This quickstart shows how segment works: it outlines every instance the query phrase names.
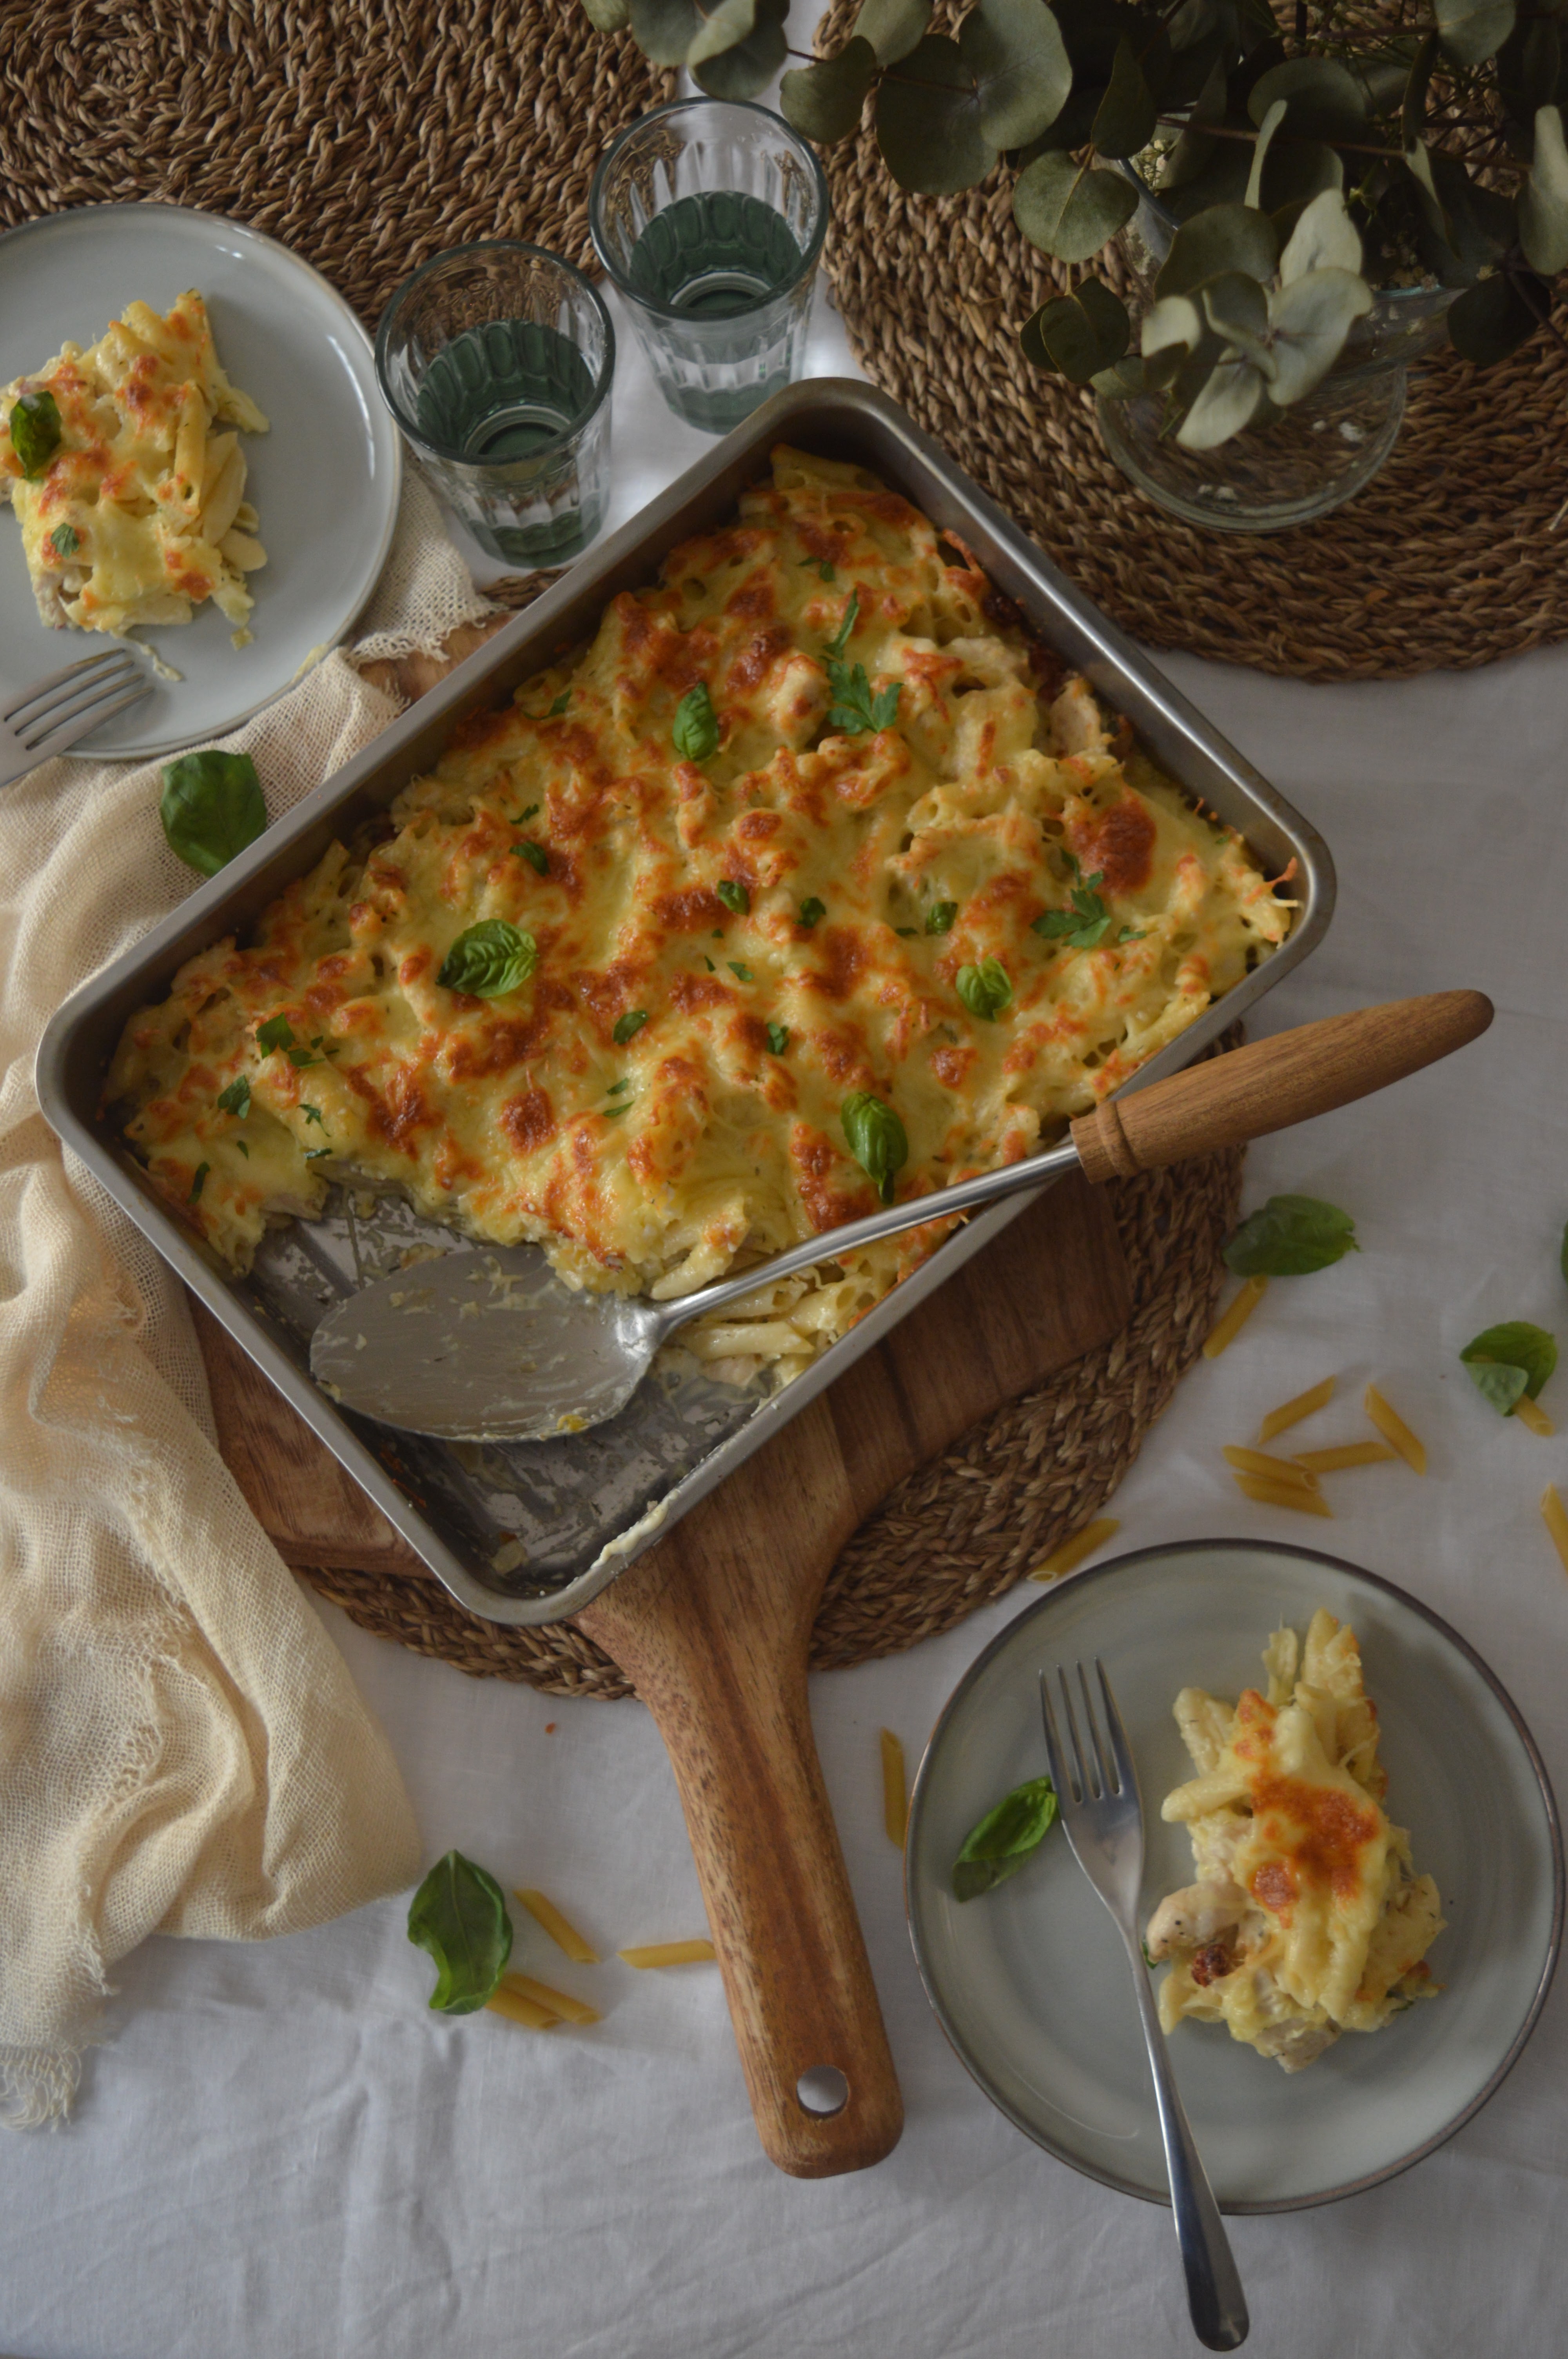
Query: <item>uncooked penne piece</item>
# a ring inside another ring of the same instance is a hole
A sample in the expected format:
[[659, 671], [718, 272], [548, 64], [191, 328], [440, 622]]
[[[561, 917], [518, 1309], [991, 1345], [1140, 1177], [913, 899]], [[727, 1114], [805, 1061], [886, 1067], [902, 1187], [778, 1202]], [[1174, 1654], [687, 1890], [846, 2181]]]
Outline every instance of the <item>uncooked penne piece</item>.
[[1072, 1571], [1092, 1553], [1110, 1539], [1120, 1528], [1119, 1519], [1107, 1516], [1094, 1519], [1056, 1548], [1029, 1576], [1033, 1581], [1043, 1582], [1063, 1577]]
[[1398, 1454], [1382, 1442], [1366, 1441], [1329, 1447], [1318, 1451], [1295, 1453], [1293, 1462], [1313, 1474], [1319, 1475], [1374, 1463], [1393, 1462]]
[[1555, 1485], [1550, 1484], [1542, 1495], [1540, 1510], [1563, 1564], [1564, 1571], [1568, 1573], [1568, 1512]]
[[1532, 1432], [1542, 1437], [1550, 1437], [1555, 1433], [1554, 1422], [1540, 1407], [1539, 1403], [1527, 1395], [1521, 1397], [1514, 1407], [1513, 1415]]
[[1260, 1423], [1259, 1436], [1260, 1441], [1266, 1442], [1314, 1414], [1332, 1398], [1336, 1380], [1332, 1375], [1318, 1385], [1297, 1396], [1264, 1416]]
[[1221, 1453], [1231, 1469], [1250, 1473], [1264, 1480], [1311, 1489], [1318, 1488], [1315, 1473], [1296, 1460], [1279, 1458], [1242, 1445], [1224, 1445]]
[[486, 2004], [489, 2009], [532, 2029], [542, 2030], [556, 2027], [560, 2018], [516, 1989], [509, 1987], [504, 1978]]
[[1427, 1454], [1423, 1445], [1375, 1386], [1368, 1383], [1364, 1397], [1365, 1410], [1382, 1436], [1417, 1473], [1423, 1474], [1427, 1472]]
[[908, 1803], [904, 1755], [901, 1739], [893, 1733], [884, 1728], [879, 1733], [882, 1785], [884, 1826], [890, 1841], [902, 1850], [907, 1834]]
[[584, 2026], [598, 2023], [602, 2019], [600, 2011], [570, 1994], [561, 1992], [516, 1970], [503, 1974], [500, 1988], [512, 1991], [565, 2021]]
[[1267, 1286], [1266, 1277], [1253, 1277], [1245, 1280], [1240, 1288], [1208, 1335], [1202, 1347], [1204, 1356], [1212, 1359], [1218, 1356], [1235, 1339], [1260, 1300]]
[[565, 1916], [543, 1893], [534, 1889], [514, 1888], [514, 1897], [571, 1961], [580, 1963], [599, 1963], [599, 1955]]
[[641, 1970], [656, 1969], [687, 1963], [715, 1961], [716, 1953], [711, 1940], [699, 1939], [662, 1944], [646, 1945], [622, 1950], [617, 1953], [623, 1962]]
[[1238, 1471], [1232, 1478], [1246, 1496], [1258, 1502], [1325, 1516], [1333, 1513], [1319, 1490], [1277, 1483]]

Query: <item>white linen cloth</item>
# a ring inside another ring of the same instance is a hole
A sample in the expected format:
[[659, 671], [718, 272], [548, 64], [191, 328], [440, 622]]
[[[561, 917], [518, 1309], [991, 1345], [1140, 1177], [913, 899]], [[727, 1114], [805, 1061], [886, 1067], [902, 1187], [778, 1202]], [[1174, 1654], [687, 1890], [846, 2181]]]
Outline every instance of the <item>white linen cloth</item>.
[[[159, 766], [54, 760], [0, 796], [0, 2099], [12, 2121], [29, 2126], [66, 2110], [111, 1969], [153, 1930], [233, 1939], [293, 1932], [408, 1883], [417, 1864], [417, 1836], [395, 1760], [301, 1591], [262, 1533], [215, 1451], [204, 1373], [181, 1287], [138, 1232], [61, 1147], [37, 1108], [32, 1063], [43, 1025], [80, 982], [134, 941], [201, 880], [167, 848], [158, 818]], [[339, 652], [224, 744], [253, 755], [273, 819], [384, 728], [397, 708]], [[489, 610], [445, 536], [430, 493], [411, 480], [359, 654], [402, 655]]]
[[[606, 2019], [589, 2030], [533, 2035], [488, 2015], [451, 2020], [427, 2012], [431, 1964], [406, 1942], [401, 1898], [265, 1945], [156, 1940], [129, 1957], [68, 2132], [0, 2142], [0, 2352], [24, 2359], [426, 2359], [436, 2347], [472, 2359], [1186, 2359], [1193, 2352], [1168, 2214], [1106, 2190], [1033, 2147], [989, 2104], [947, 2047], [920, 1988], [904, 1928], [898, 1855], [882, 1832], [878, 1727], [899, 1731], [912, 1759], [964, 1668], [1035, 1592], [1025, 1588], [910, 1654], [813, 1681], [815, 1724], [908, 2109], [902, 2145], [875, 2170], [816, 2185], [781, 2178], [757, 2147], [716, 1970], [572, 1969], [518, 1912], [517, 1966], [594, 1997]], [[1568, 1790], [1568, 1590], [1536, 1512], [1543, 1482], [1568, 1484], [1568, 1368], [1546, 1392], [1564, 1435], [1544, 1442], [1482, 1408], [1453, 1353], [1482, 1324], [1517, 1315], [1568, 1333], [1555, 1248], [1568, 1202], [1561, 911], [1568, 905], [1568, 841], [1562, 817], [1568, 647], [1475, 674], [1330, 690], [1166, 658], [1180, 685], [1326, 834], [1340, 869], [1339, 911], [1325, 945], [1260, 1010], [1256, 1034], [1389, 996], [1463, 982], [1492, 992], [1498, 1024], [1450, 1070], [1251, 1150], [1246, 1201], [1292, 1188], [1352, 1209], [1365, 1251], [1319, 1277], [1276, 1285], [1236, 1346], [1187, 1378], [1112, 1504], [1121, 1549], [1209, 1534], [1291, 1539], [1325, 1548], [1408, 1585], [1481, 1648], [1530, 1720], [1561, 1794]], [[1232, 2223], [1254, 2320], [1249, 2359], [1555, 2359], [1564, 2338], [1561, 2222], [1568, 2191], [1568, 1999], [1560, 1983], [1526, 2056], [1493, 2103], [1452, 2144], [1405, 2178], [1325, 2211]], [[659, 1738], [636, 1704], [572, 1703], [457, 1672], [370, 1636], [328, 1608], [323, 1617], [394, 1745], [433, 1859], [451, 1844], [565, 1906], [605, 1950], [700, 1931], [702, 1902]], [[1217, 1451], [1330, 1364], [1347, 1405], [1369, 1373], [1384, 1379], [1433, 1451], [1426, 1481], [1381, 1466], [1334, 1479], [1335, 1523], [1307, 1522], [1241, 1499]], [[664, 413], [624, 332], [615, 397], [617, 522], [708, 446]], [[819, 310], [813, 369], [849, 368], [837, 321]], [[1124, 1972], [1110, 1924], [1088, 1973]]]

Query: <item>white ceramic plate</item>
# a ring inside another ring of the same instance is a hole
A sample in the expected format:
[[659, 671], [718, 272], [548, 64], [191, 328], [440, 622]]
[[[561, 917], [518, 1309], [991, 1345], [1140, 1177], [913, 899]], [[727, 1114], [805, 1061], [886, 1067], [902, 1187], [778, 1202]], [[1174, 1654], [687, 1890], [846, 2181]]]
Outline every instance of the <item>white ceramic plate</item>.
[[950, 1895], [948, 1870], [968, 1830], [1003, 1793], [1045, 1770], [1036, 1675], [1046, 1664], [1102, 1657], [1124, 1715], [1138, 1767], [1148, 1835], [1143, 1910], [1194, 1876], [1187, 1835], [1158, 1817], [1163, 1793], [1193, 1773], [1170, 1712], [1177, 1690], [1190, 1683], [1227, 1698], [1261, 1682], [1260, 1647], [1281, 1622], [1303, 1629], [1320, 1603], [1356, 1628], [1382, 1726], [1391, 1817], [1411, 1830], [1416, 1868], [1436, 1876], [1448, 1924], [1429, 1956], [1444, 1992], [1370, 2037], [1346, 2034], [1305, 2071], [1291, 2077], [1215, 2026], [1182, 2024], [1169, 2044], [1176, 2077], [1221, 2207], [1235, 2213], [1292, 2210], [1359, 2190], [1408, 2167], [1451, 2136], [1498, 2086], [1535, 2024], [1555, 1962], [1563, 1922], [1563, 1849], [1550, 1788], [1529, 1733], [1494, 1676], [1451, 1628], [1399, 1589], [1346, 1563], [1305, 1549], [1215, 1540], [1142, 1551], [1098, 1565], [1061, 1584], [1020, 1615], [972, 1666], [936, 1725], [914, 1788], [905, 1866], [910, 1923], [921, 1973], [946, 2032], [973, 2076], [1021, 2130], [1082, 2171], [1132, 2195], [1168, 2201], [1154, 2106], [1124, 1951], [1108, 1917], [1055, 1829], [1029, 1865], [995, 1891], [960, 1906]]
[[[178, 682], [156, 680], [152, 693], [75, 748], [85, 757], [156, 756], [214, 739], [278, 695], [345, 634], [377, 581], [395, 527], [402, 462], [400, 440], [376, 390], [372, 343], [348, 305], [315, 270], [279, 244], [215, 215], [155, 203], [68, 210], [0, 236], [0, 386], [47, 364], [68, 338], [88, 345], [135, 299], [162, 311], [192, 286], [207, 298], [220, 358], [232, 379], [261, 405], [272, 431], [242, 438], [268, 565], [252, 577], [254, 643], [234, 650], [229, 624], [209, 601], [187, 625], [133, 632], [184, 677]], [[14, 514], [0, 508], [0, 703], [30, 682], [113, 644], [100, 635], [49, 629], [38, 619]]]

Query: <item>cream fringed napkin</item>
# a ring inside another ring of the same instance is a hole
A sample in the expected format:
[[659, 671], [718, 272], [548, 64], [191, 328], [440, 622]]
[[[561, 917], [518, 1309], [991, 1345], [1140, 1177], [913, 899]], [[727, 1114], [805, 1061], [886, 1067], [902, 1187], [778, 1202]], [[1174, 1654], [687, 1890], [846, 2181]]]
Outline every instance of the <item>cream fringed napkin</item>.
[[[55, 761], [0, 795], [0, 2103], [20, 2126], [66, 2113], [114, 1965], [150, 1932], [254, 1939], [302, 1929], [407, 1885], [419, 1870], [418, 1837], [397, 1767], [312, 1607], [261, 1531], [216, 1452], [205, 1378], [181, 1288], [144, 1239], [57, 1140], [38, 1111], [32, 1064], [41, 1028], [63, 998], [201, 882], [166, 849], [157, 814], [160, 768]], [[396, 708], [339, 653], [224, 744], [252, 753], [274, 819], [388, 723]], [[489, 611], [443, 534], [429, 492], [408, 483], [393, 550], [356, 656], [432, 652], [449, 630]]]

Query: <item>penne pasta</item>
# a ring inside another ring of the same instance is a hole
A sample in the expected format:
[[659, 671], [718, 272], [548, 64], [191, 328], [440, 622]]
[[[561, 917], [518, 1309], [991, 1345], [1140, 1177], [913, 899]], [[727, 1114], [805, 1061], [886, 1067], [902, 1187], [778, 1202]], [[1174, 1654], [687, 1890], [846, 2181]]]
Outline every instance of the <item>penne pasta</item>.
[[1427, 1472], [1427, 1455], [1423, 1445], [1374, 1385], [1368, 1384], [1364, 1397], [1365, 1410], [1382, 1436], [1417, 1473], [1423, 1474]]
[[600, 2011], [572, 1995], [558, 1991], [520, 1972], [513, 1971], [503, 1975], [500, 1988], [513, 1992], [563, 2020], [580, 2026], [595, 2024], [602, 2019]]
[[698, 1939], [662, 1944], [647, 1945], [622, 1950], [617, 1953], [623, 1962], [640, 1970], [657, 1969], [691, 1962], [713, 1962], [717, 1956], [711, 1940]]
[[1318, 1385], [1301, 1394], [1264, 1416], [1260, 1426], [1260, 1440], [1266, 1442], [1314, 1414], [1333, 1397], [1336, 1379], [1331, 1375]]
[[1563, 1564], [1564, 1571], [1568, 1573], [1568, 1512], [1555, 1485], [1549, 1484], [1541, 1497], [1541, 1511], [1544, 1521]]
[[1554, 1434], [1556, 1429], [1552, 1420], [1540, 1407], [1539, 1403], [1527, 1395], [1521, 1397], [1514, 1407], [1513, 1415], [1530, 1430], [1539, 1436], [1549, 1437]]
[[902, 1741], [895, 1734], [884, 1728], [880, 1733], [884, 1826], [890, 1841], [902, 1850], [907, 1835], [908, 1804], [904, 1755]]
[[508, 1986], [508, 1978], [504, 1978], [486, 2004], [487, 2008], [532, 2029], [542, 2030], [556, 2027], [559, 2018], [523, 1993]]
[[1249, 1473], [1264, 1480], [1314, 1489], [1318, 1487], [1315, 1474], [1298, 1461], [1278, 1458], [1259, 1451], [1238, 1445], [1224, 1445], [1221, 1453], [1231, 1469]]
[[1395, 1461], [1397, 1453], [1382, 1442], [1365, 1441], [1330, 1447], [1315, 1451], [1296, 1453], [1293, 1462], [1314, 1475], [1337, 1472], [1363, 1465]]
[[1110, 1539], [1120, 1528], [1119, 1518], [1099, 1517], [1091, 1521], [1046, 1557], [1030, 1576], [1033, 1581], [1043, 1582], [1063, 1577], [1072, 1571], [1092, 1553]]
[[599, 1963], [600, 1959], [585, 1939], [558, 1908], [541, 1892], [529, 1888], [514, 1888], [514, 1897], [570, 1960], [579, 1963]]
[[1237, 1472], [1232, 1478], [1244, 1495], [1254, 1501], [1325, 1516], [1331, 1516], [1332, 1511], [1320, 1491], [1302, 1485], [1277, 1483], [1246, 1473]]
[[1262, 1298], [1268, 1280], [1260, 1276], [1247, 1278], [1210, 1332], [1202, 1348], [1205, 1358], [1215, 1359], [1233, 1342]]

